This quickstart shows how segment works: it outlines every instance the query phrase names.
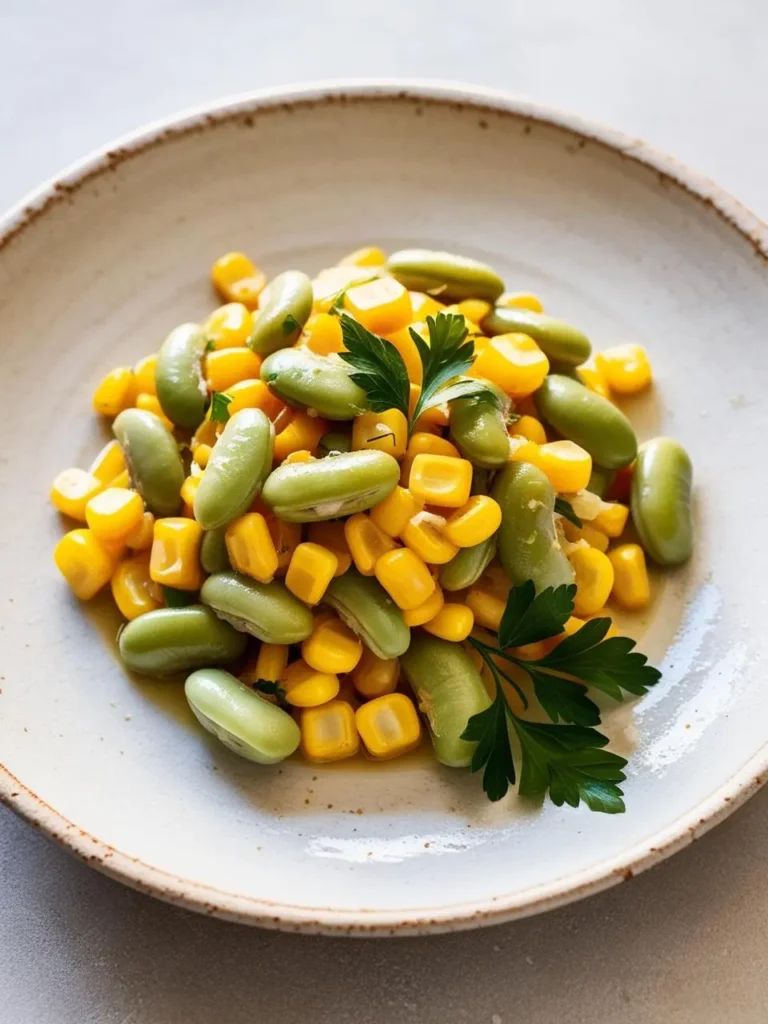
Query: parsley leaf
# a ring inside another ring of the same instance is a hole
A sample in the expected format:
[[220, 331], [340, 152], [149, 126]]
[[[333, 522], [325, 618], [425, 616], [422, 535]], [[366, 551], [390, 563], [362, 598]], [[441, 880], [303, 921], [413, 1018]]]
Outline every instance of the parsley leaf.
[[571, 504], [566, 500], [560, 497], [556, 497], [554, 509], [554, 513], [562, 516], [578, 528], [581, 528], [583, 524], [581, 519], [575, 513]]
[[185, 591], [163, 585], [162, 590], [166, 607], [171, 608], [180, 608], [195, 604], [197, 600], [197, 596], [196, 592]]
[[[461, 315], [440, 313], [435, 317], [428, 316], [426, 321], [429, 332], [429, 344], [411, 327], [410, 333], [421, 359], [423, 372], [422, 388], [411, 419], [414, 424], [422, 413], [446, 401], [491, 391], [483, 381], [470, 379], [466, 382], [453, 382], [454, 378], [459, 377], [471, 367], [474, 359], [474, 342], [465, 340], [468, 334], [464, 319]], [[449, 388], [445, 387], [450, 381], [453, 393], [449, 394]]]
[[499, 628], [499, 647], [518, 647], [555, 636], [562, 632], [566, 622], [573, 613], [576, 588], [575, 584], [559, 586], [555, 589], [549, 588], [537, 595], [533, 581], [529, 580], [521, 585], [511, 588]]
[[339, 353], [342, 359], [353, 367], [350, 377], [366, 392], [369, 408], [376, 413], [394, 408], [400, 410], [408, 418], [409, 392], [409, 379], [403, 359], [398, 350], [389, 342], [373, 334], [347, 314], [342, 313], [340, 317], [345, 350]]
[[252, 687], [255, 691], [270, 695], [274, 695], [277, 699], [278, 703], [282, 705], [286, 704], [286, 690], [276, 681], [266, 680], [261, 678], [252, 683]]
[[226, 423], [229, 418], [228, 406], [233, 400], [231, 396], [225, 393], [214, 391], [211, 396], [210, 419], [213, 422], [217, 422]]
[[301, 325], [297, 319], [293, 315], [289, 313], [284, 318], [281, 325], [283, 334], [286, 336], [301, 330]]
[[207, 353], [214, 351], [216, 348], [216, 341], [212, 338], [207, 338], [205, 343], [204, 352]]
[[514, 761], [510, 745], [507, 722], [508, 714], [508, 707], [502, 691], [498, 686], [496, 697], [491, 705], [482, 712], [470, 718], [466, 729], [461, 738], [478, 744], [472, 759], [471, 770], [476, 772], [483, 768], [483, 789], [491, 801], [497, 801], [505, 795], [510, 784], [514, 784], [516, 780]]

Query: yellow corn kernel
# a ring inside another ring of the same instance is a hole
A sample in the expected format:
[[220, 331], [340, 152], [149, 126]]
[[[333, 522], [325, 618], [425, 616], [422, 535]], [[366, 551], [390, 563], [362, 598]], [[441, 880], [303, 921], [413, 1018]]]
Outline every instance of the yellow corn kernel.
[[472, 464], [468, 460], [451, 456], [440, 455], [421, 454], [414, 457], [409, 476], [408, 487], [415, 497], [422, 499], [426, 502], [436, 504], [446, 508], [460, 508], [466, 504], [469, 498], [472, 480]]
[[408, 524], [401, 535], [403, 542], [425, 562], [432, 565], [445, 564], [453, 558], [458, 551], [458, 547], [449, 540], [427, 520], [420, 519], [420, 512]]
[[287, 570], [285, 581], [286, 588], [306, 604], [315, 605], [321, 600], [338, 566], [338, 560], [331, 550], [310, 542], [305, 542], [298, 545], [294, 551]]
[[[301, 542], [302, 536], [301, 524], [284, 521], [273, 515], [262, 505], [264, 511], [260, 514], [265, 514], [267, 525], [278, 559], [277, 575], [280, 575], [286, 571], [296, 548]], [[258, 498], [254, 505], [258, 503]]]
[[355, 713], [357, 729], [369, 755], [377, 759], [391, 759], [406, 753], [418, 745], [421, 737], [421, 726], [417, 711], [412, 701], [404, 694], [395, 692], [378, 697], [362, 705]]
[[606, 377], [598, 367], [592, 357], [587, 362], [578, 367], [578, 376], [586, 387], [605, 398], [611, 401], [611, 392]]
[[211, 445], [205, 444], [198, 444], [195, 448], [193, 454], [193, 460], [196, 465], [202, 469], [203, 469], [208, 465], [213, 449]]
[[174, 431], [174, 424], [165, 414], [156, 395], [147, 393], [140, 393], [136, 396], [135, 403], [135, 407], [151, 413], [158, 417], [168, 430]]
[[484, 318], [489, 314], [492, 308], [491, 304], [483, 300], [475, 299], [467, 299], [458, 303], [457, 308], [457, 312], [475, 325], [479, 325]]
[[110, 486], [122, 488], [131, 488], [132, 484], [129, 471], [126, 469], [119, 474], [110, 482]]
[[258, 378], [261, 365], [261, 358], [246, 347], [224, 349], [209, 353], [206, 359], [206, 375], [208, 387], [212, 391], [224, 391], [245, 380]]
[[54, 551], [54, 562], [77, 597], [82, 600], [89, 600], [111, 579], [116, 559], [103, 545], [90, 530], [81, 528], [70, 531], [61, 538]]
[[434, 618], [423, 624], [424, 630], [445, 640], [456, 642], [462, 642], [470, 633], [474, 625], [474, 616], [471, 608], [464, 604], [451, 602], [444, 605]]
[[[447, 426], [449, 422], [447, 405], [433, 406], [420, 414], [414, 425], [414, 431], [434, 433]], [[409, 387], [409, 417], [413, 416], [422, 389], [418, 384], [411, 383]]]
[[359, 751], [359, 738], [355, 717], [355, 712], [351, 704], [343, 700], [332, 700], [322, 706], [309, 708], [302, 713], [300, 721], [301, 735], [301, 749], [305, 758], [312, 763], [329, 763], [353, 756]]
[[228, 303], [241, 303], [250, 310], [258, 308], [258, 298], [266, 283], [265, 275], [252, 262], [247, 256], [239, 252], [230, 252], [216, 260], [211, 269], [212, 282], [219, 295]]
[[286, 702], [297, 707], [316, 707], [334, 699], [339, 691], [339, 680], [337, 674], [320, 672], [308, 665], [302, 658], [288, 665], [282, 674], [281, 683], [286, 692]]
[[583, 539], [589, 545], [604, 553], [607, 551], [609, 540], [606, 534], [595, 528], [593, 524], [586, 522], [579, 528], [567, 520], [563, 519], [562, 524], [563, 531], [568, 541], [572, 543], [577, 543]]
[[136, 393], [142, 393], [156, 394], [156, 368], [158, 359], [157, 354], [152, 354], [143, 358], [137, 362], [133, 369], [135, 380]]
[[410, 439], [406, 452], [409, 457], [413, 458], [421, 454], [440, 455], [460, 458], [460, 451], [453, 443], [443, 438], [427, 432], [414, 432]]
[[153, 538], [155, 518], [151, 512], [145, 510], [141, 519], [131, 531], [124, 538], [126, 545], [134, 551], [145, 551], [151, 548]]
[[130, 368], [121, 367], [113, 370], [104, 377], [96, 388], [93, 397], [93, 406], [96, 412], [107, 417], [115, 417], [123, 410], [133, 405], [136, 392], [136, 386], [135, 375]]
[[479, 586], [473, 586], [466, 595], [465, 603], [472, 613], [477, 624], [491, 630], [498, 631], [506, 605], [506, 600], [484, 588]]
[[318, 355], [327, 355], [343, 351], [344, 347], [342, 330], [339, 318], [327, 313], [319, 313], [309, 318], [301, 337], [301, 343]]
[[273, 421], [285, 407], [285, 403], [271, 393], [265, 383], [259, 379], [253, 378], [246, 378], [230, 386], [225, 393], [232, 399], [227, 408], [230, 417], [240, 410], [246, 408], [259, 408]]
[[577, 592], [574, 601], [574, 611], [578, 617], [587, 617], [593, 615], [602, 609], [609, 597], [614, 581], [614, 568], [607, 555], [591, 547], [580, 547], [571, 553], [569, 559], [574, 570]]
[[263, 642], [260, 646], [255, 665], [256, 676], [254, 682], [258, 679], [263, 679], [269, 681], [279, 681], [288, 663], [289, 649], [288, 645], [272, 644]]
[[352, 433], [352, 450], [374, 449], [383, 451], [399, 460], [405, 455], [408, 436], [408, 423], [403, 413], [397, 409], [390, 409], [379, 413], [365, 412], [354, 418]]
[[612, 539], [618, 538], [625, 529], [629, 514], [629, 508], [625, 505], [618, 503], [611, 503], [604, 506], [593, 521], [592, 525]]
[[144, 506], [140, 495], [135, 491], [127, 488], [109, 487], [97, 494], [88, 501], [85, 510], [85, 515], [88, 526], [95, 536], [102, 541], [115, 541], [124, 542], [126, 538], [143, 520]]
[[254, 318], [249, 308], [241, 302], [230, 302], [214, 310], [203, 324], [202, 329], [209, 343], [213, 347], [214, 351], [246, 347], [254, 325]]
[[315, 617], [312, 633], [302, 644], [302, 656], [305, 662], [317, 671], [335, 674], [352, 672], [362, 657], [363, 649], [362, 643], [351, 629], [336, 616], [331, 614], [322, 614]]
[[478, 582], [478, 585], [487, 592], [506, 601], [509, 593], [512, 587], [511, 581], [500, 565], [492, 564], [483, 573]]
[[422, 382], [423, 368], [417, 347], [410, 333], [411, 327], [420, 334], [426, 334], [426, 325], [418, 321], [390, 333], [385, 337], [399, 352], [404, 362], [409, 379], [414, 385], [420, 386]]
[[444, 595], [442, 589], [439, 584], [435, 583], [435, 587], [431, 595], [421, 604], [414, 608], [404, 611], [403, 616], [404, 620], [409, 627], [414, 627], [422, 625], [435, 617], [442, 608], [444, 603]]
[[384, 659], [380, 658], [367, 648], [364, 648], [362, 656], [358, 664], [352, 673], [352, 680], [355, 690], [367, 701], [394, 692], [397, 688], [400, 671], [399, 659]]
[[414, 321], [425, 322], [428, 315], [434, 317], [445, 308], [443, 304], [436, 300], [435, 298], [424, 293], [411, 291], [410, 293], [413, 311]]
[[180, 491], [180, 495], [183, 502], [189, 506], [193, 506], [196, 493], [203, 475], [191, 475], [185, 478]]
[[582, 448], [571, 441], [564, 440], [552, 442], [539, 446], [536, 456], [536, 464], [545, 474], [555, 490], [560, 493], [574, 493], [587, 487], [592, 471], [592, 456]]
[[614, 571], [612, 596], [621, 607], [630, 610], [639, 610], [646, 607], [650, 601], [650, 585], [644, 551], [639, 545], [632, 543], [617, 546], [607, 555]]
[[385, 253], [379, 247], [371, 246], [367, 246], [358, 249], [350, 253], [339, 261], [339, 266], [370, 267], [379, 267], [386, 264], [387, 258]]
[[149, 574], [149, 557], [147, 553], [121, 561], [115, 569], [111, 579], [111, 589], [114, 599], [121, 614], [130, 621], [145, 613], [160, 608], [163, 604], [153, 596], [153, 589]]
[[352, 560], [344, 530], [344, 523], [340, 521], [324, 521], [310, 524], [308, 532], [308, 540], [332, 551], [337, 557], [337, 567], [334, 577], [342, 575], [350, 567]]
[[150, 562], [150, 575], [153, 582], [183, 590], [198, 590], [201, 584], [201, 569], [199, 555], [203, 532], [199, 524], [192, 519], [180, 517], [156, 519]]
[[465, 505], [458, 509], [448, 518], [443, 532], [444, 536], [458, 547], [469, 547], [483, 542], [495, 533], [501, 522], [501, 508], [493, 498], [483, 495], [474, 495]]
[[265, 517], [258, 513], [248, 513], [232, 521], [227, 527], [225, 533], [225, 542], [230, 561], [234, 569], [267, 584], [272, 580], [278, 569], [278, 555]]
[[513, 307], [527, 309], [534, 312], [543, 313], [543, 306], [540, 300], [535, 294], [527, 292], [504, 292], [498, 299], [496, 304], [504, 308]]
[[323, 269], [312, 282], [314, 303], [314, 313], [327, 312], [339, 298], [340, 293], [355, 283], [367, 281], [379, 274], [376, 269], [346, 265]]
[[413, 609], [423, 604], [434, 592], [436, 584], [425, 562], [412, 551], [407, 548], [397, 548], [381, 556], [375, 563], [375, 574], [379, 582], [403, 611]]
[[193, 454], [197, 451], [198, 447], [205, 445], [211, 448], [215, 445], [218, 436], [217, 429], [220, 425], [207, 418], [206, 417], [194, 433], [190, 441], [190, 449]]
[[652, 370], [646, 351], [642, 346], [633, 343], [608, 349], [596, 355], [596, 367], [601, 371], [611, 389], [619, 394], [625, 395], [634, 394], [646, 388], [652, 381]]
[[307, 450], [314, 454], [321, 439], [328, 429], [327, 421], [318, 417], [313, 417], [301, 410], [297, 410], [288, 426], [275, 436], [274, 458], [278, 462], [282, 462], [289, 454], [301, 450]]
[[409, 291], [392, 277], [381, 277], [369, 282], [349, 287], [344, 295], [344, 308], [368, 330], [379, 335], [395, 332], [413, 321], [413, 313]]
[[371, 519], [381, 531], [393, 538], [398, 537], [402, 534], [411, 518], [424, 508], [424, 502], [413, 495], [407, 489], [397, 485], [393, 491], [381, 502], [370, 510], [369, 514]]
[[115, 439], [105, 445], [97, 455], [89, 469], [89, 473], [103, 484], [108, 485], [126, 469], [126, 462], [121, 447]]
[[511, 436], [525, 438], [537, 445], [544, 445], [547, 441], [547, 437], [545, 429], [541, 422], [537, 418], [527, 415], [522, 415], [519, 419], [512, 424], [509, 431]]
[[375, 564], [380, 557], [396, 547], [395, 541], [385, 533], [364, 513], [358, 513], [349, 517], [344, 524], [344, 535], [351, 555], [356, 567], [361, 574], [373, 577]]
[[470, 371], [470, 375], [488, 379], [495, 383], [513, 398], [523, 397], [531, 394], [539, 388], [549, 371], [549, 361], [533, 339], [527, 335], [518, 333], [511, 333], [491, 338], [479, 353]]
[[539, 447], [537, 444], [523, 437], [516, 436], [510, 438], [510, 444], [509, 461], [516, 462], [525, 462], [535, 464], [537, 459]]
[[283, 462], [287, 464], [300, 463], [304, 463], [316, 460], [310, 451], [304, 449], [290, 453], [285, 458]]
[[104, 483], [91, 473], [78, 468], [71, 468], [59, 473], [53, 482], [50, 494], [50, 499], [55, 508], [60, 512], [74, 519], [85, 522], [86, 516], [85, 512], [87, 503], [104, 488]]

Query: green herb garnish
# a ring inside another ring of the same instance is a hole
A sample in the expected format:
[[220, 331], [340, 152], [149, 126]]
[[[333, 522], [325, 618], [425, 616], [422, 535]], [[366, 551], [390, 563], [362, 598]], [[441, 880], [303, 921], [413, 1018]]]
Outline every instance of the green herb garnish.
[[252, 684], [252, 688], [257, 691], [266, 694], [275, 696], [280, 705], [285, 705], [286, 701], [286, 690], [276, 681], [262, 679], [258, 679]]
[[282, 322], [282, 330], [284, 335], [287, 336], [293, 333], [301, 330], [301, 325], [297, 319], [290, 313], [285, 316]]
[[229, 417], [228, 405], [233, 401], [232, 396], [222, 392], [213, 392], [211, 396], [210, 413], [210, 421], [215, 422], [227, 423]]
[[204, 352], [207, 353], [214, 351], [216, 348], [216, 344], [213, 338], [207, 338], [205, 342]]
[[581, 528], [583, 524], [581, 519], [575, 513], [572, 506], [567, 500], [556, 496], [554, 508], [554, 513], [562, 516], [578, 528]]

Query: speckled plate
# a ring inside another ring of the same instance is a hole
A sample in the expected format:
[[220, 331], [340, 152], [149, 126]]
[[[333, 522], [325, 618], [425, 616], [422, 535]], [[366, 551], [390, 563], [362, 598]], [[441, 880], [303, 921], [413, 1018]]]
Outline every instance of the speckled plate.
[[[766, 227], [720, 190], [640, 142], [507, 96], [452, 86], [371, 82], [253, 94], [157, 124], [90, 157], [27, 199], [0, 222], [0, 332], [5, 401], [5, 436], [0, 463], [3, 514], [0, 596], [0, 796], [30, 822], [100, 870], [163, 899], [234, 920], [303, 931], [393, 934], [465, 928], [534, 913], [604, 888], [657, 862], [713, 826], [760, 784], [768, 756], [768, 696], [762, 664], [768, 645], [763, 590], [768, 554], [760, 526], [766, 501], [763, 440], [768, 414], [760, 394], [768, 377]], [[540, 292], [549, 310], [584, 327], [598, 347], [629, 340], [647, 345], [656, 371], [656, 390], [628, 408], [642, 436], [670, 432], [689, 446], [696, 467], [698, 540], [693, 563], [659, 581], [652, 612], [629, 626], [664, 670], [663, 682], [644, 700], [607, 713], [615, 750], [632, 751], [624, 817], [484, 800], [477, 777], [440, 768], [422, 752], [392, 765], [313, 767], [297, 761], [264, 770], [232, 755], [196, 728], [176, 684], [131, 679], [114, 658], [115, 615], [106, 600], [81, 608], [57, 575], [50, 554], [63, 526], [46, 500], [50, 480], [62, 466], [87, 465], [106, 435], [90, 410], [90, 393], [104, 370], [152, 351], [175, 323], [201, 317], [213, 306], [207, 267], [224, 250], [245, 249], [270, 273], [295, 265], [314, 272], [357, 245], [373, 242], [390, 250], [409, 243], [456, 250], [487, 260], [503, 272], [510, 287]]]

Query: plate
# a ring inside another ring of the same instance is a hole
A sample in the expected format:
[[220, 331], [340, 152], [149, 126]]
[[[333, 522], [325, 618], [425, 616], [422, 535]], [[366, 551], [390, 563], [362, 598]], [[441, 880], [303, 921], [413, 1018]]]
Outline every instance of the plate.
[[[766, 227], [719, 189], [637, 141], [507, 96], [454, 86], [382, 82], [328, 85], [247, 95], [157, 124], [84, 160], [9, 213], [0, 224], [0, 324], [5, 392], [5, 439], [0, 466], [4, 510], [1, 549], [0, 794], [26, 819], [101, 871], [171, 902], [243, 922], [303, 931], [396, 934], [472, 927], [538, 912], [612, 885], [681, 848], [721, 819], [762, 782], [768, 758], [768, 688], [763, 684], [766, 546], [760, 525], [765, 502], [763, 381], [768, 380]], [[698, 538], [693, 562], [660, 582], [653, 609], [630, 627], [664, 671], [663, 682], [641, 702], [615, 707], [607, 716], [615, 750], [632, 751], [623, 817], [483, 799], [478, 777], [442, 768], [421, 753], [389, 766], [313, 766], [293, 761], [268, 771], [234, 757], [195, 726], [176, 684], [132, 679], [114, 659], [115, 616], [107, 599], [81, 607], [57, 575], [50, 553], [63, 528], [46, 499], [51, 479], [62, 466], [87, 465], [107, 435], [88, 405], [95, 384], [106, 370], [152, 352], [174, 324], [203, 317], [215, 304], [208, 277], [210, 262], [229, 249], [247, 250], [270, 275], [292, 265], [314, 272], [365, 242], [391, 249], [416, 243], [486, 259], [503, 273], [509, 287], [539, 292], [548, 310], [585, 328], [598, 348], [627, 340], [647, 346], [658, 381], [651, 394], [628, 405], [642, 437], [669, 432], [690, 448], [696, 472]]]

